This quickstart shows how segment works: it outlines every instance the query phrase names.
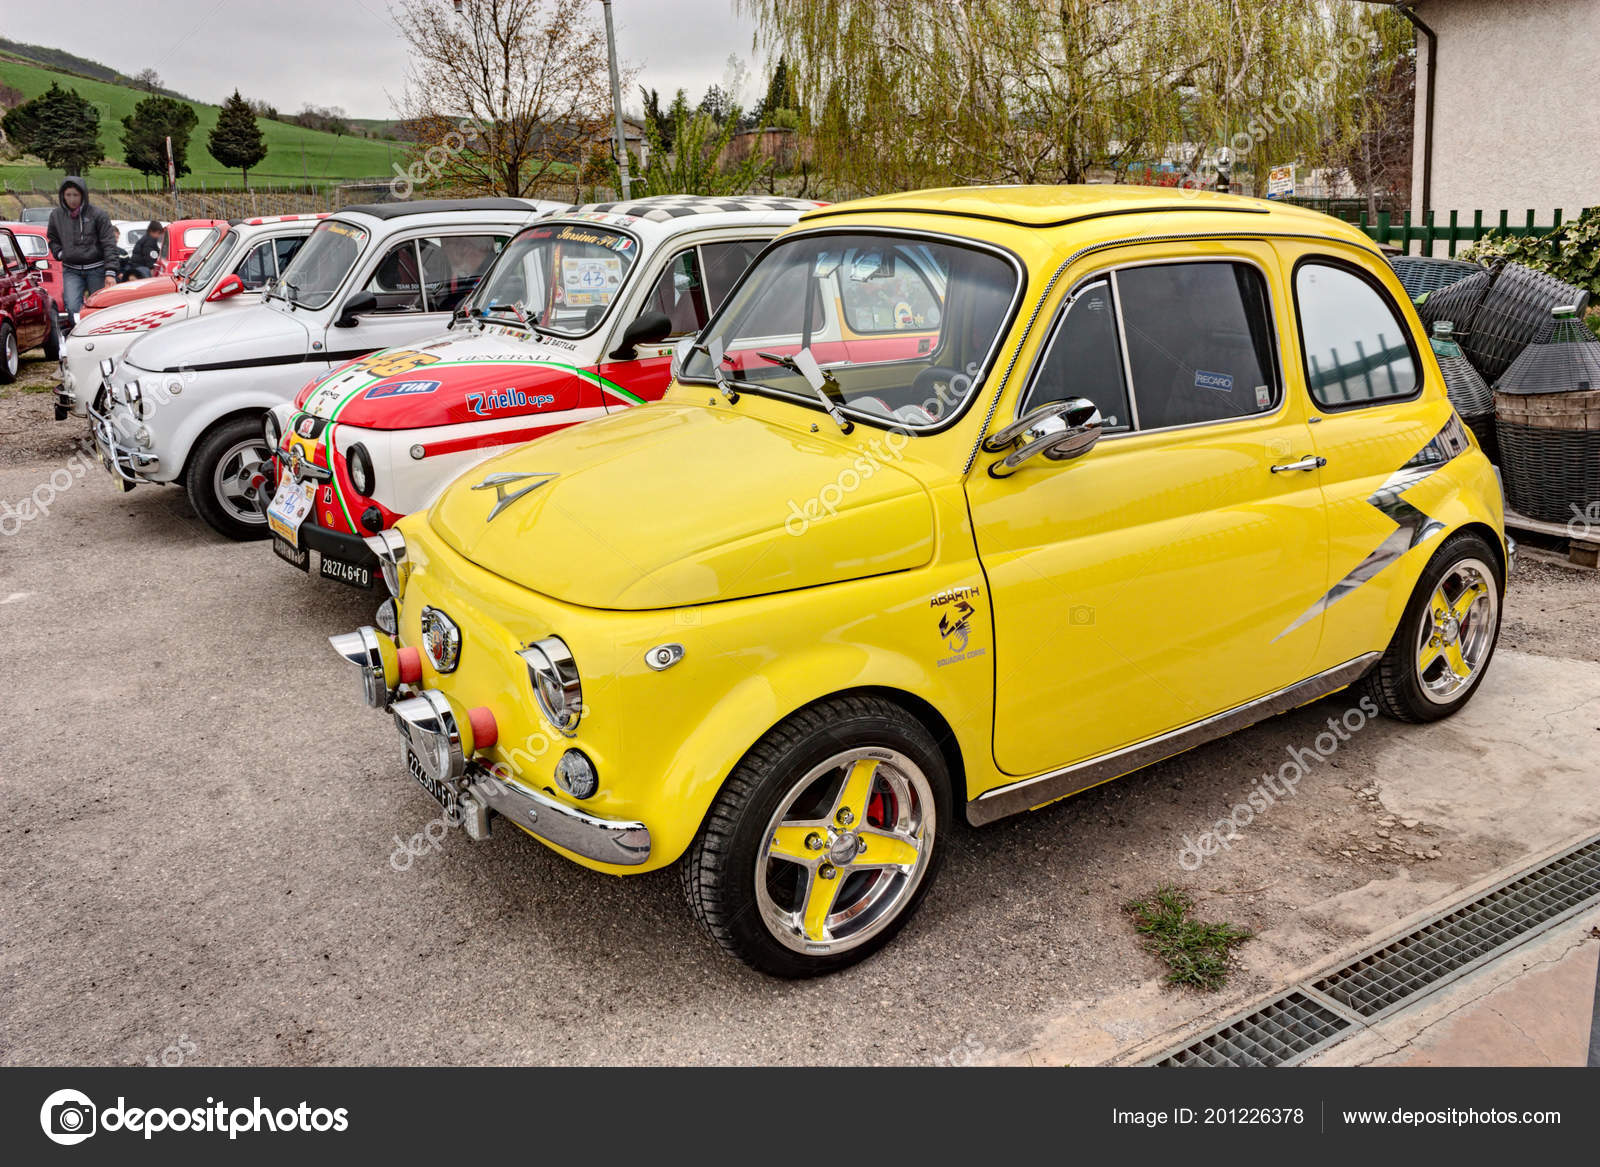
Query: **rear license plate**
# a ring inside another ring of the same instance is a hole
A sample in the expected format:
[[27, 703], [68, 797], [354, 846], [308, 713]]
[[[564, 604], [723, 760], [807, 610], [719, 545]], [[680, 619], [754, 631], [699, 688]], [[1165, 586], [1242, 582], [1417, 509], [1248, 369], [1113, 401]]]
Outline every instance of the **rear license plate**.
[[412, 749], [407, 745], [405, 750], [406, 762], [408, 771], [421, 787], [431, 795], [445, 810], [449, 822], [454, 825], [461, 821], [460, 801], [457, 793], [449, 786], [430, 776]]
[[267, 511], [267, 522], [271, 531], [294, 547], [298, 547], [298, 529], [310, 511], [314, 501], [312, 491], [302, 484], [286, 478], [279, 486]]
[[320, 575], [325, 578], [332, 579], [357, 588], [371, 589], [371, 569], [367, 566], [352, 564], [329, 557], [323, 553], [320, 563]]
[[272, 546], [274, 553], [301, 571], [309, 571], [309, 550], [297, 547], [275, 534], [272, 539]]

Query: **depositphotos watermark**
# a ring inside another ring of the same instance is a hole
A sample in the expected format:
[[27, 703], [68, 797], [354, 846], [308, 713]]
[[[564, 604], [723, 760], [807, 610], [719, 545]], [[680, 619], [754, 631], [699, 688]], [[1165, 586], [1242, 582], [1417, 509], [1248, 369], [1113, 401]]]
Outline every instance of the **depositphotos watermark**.
[[47, 517], [58, 496], [84, 478], [94, 463], [81, 451], [72, 455], [65, 466], [57, 469], [14, 505], [8, 500], [0, 500], [0, 536], [8, 537], [18, 534], [27, 521]]
[[1595, 527], [1600, 526], [1600, 501], [1594, 501], [1581, 511], [1576, 503], [1567, 504], [1573, 515], [1566, 525], [1566, 532], [1570, 540], [1588, 541]]
[[391, 163], [395, 174], [389, 185], [391, 196], [397, 200], [408, 200], [416, 187], [440, 176], [451, 159], [462, 153], [483, 136], [483, 125], [470, 117], [457, 122], [455, 128], [444, 134], [439, 143], [429, 147], [404, 170], [399, 163]]
[[1244, 801], [1232, 807], [1229, 814], [1219, 819], [1196, 839], [1183, 835], [1184, 846], [1178, 854], [1178, 865], [1186, 871], [1197, 871], [1209, 857], [1231, 848], [1231, 843], [1240, 839], [1240, 832], [1279, 801], [1294, 796], [1300, 783], [1319, 762], [1325, 762], [1380, 712], [1371, 696], [1363, 696], [1356, 706], [1346, 710], [1342, 716], [1328, 718], [1327, 730], [1317, 735], [1309, 749], [1293, 746], [1285, 747], [1290, 758], [1274, 772], [1270, 771], [1255, 779]]
[[348, 1108], [315, 1107], [303, 1100], [293, 1107], [270, 1108], [257, 1095], [248, 1106], [231, 1107], [224, 1101], [207, 1097], [203, 1106], [132, 1108], [120, 1094], [114, 1106], [102, 1109], [80, 1091], [61, 1088], [48, 1096], [40, 1109], [40, 1124], [47, 1138], [60, 1145], [76, 1145], [98, 1134], [123, 1132], [141, 1135], [146, 1141], [163, 1132], [226, 1134], [231, 1141], [243, 1134], [345, 1132], [349, 1127]]

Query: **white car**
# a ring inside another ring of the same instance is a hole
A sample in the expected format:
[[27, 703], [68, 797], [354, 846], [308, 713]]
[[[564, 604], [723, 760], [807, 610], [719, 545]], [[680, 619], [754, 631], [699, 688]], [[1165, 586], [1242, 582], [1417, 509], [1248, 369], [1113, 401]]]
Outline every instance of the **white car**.
[[498, 453], [556, 429], [661, 397], [669, 385], [672, 345], [700, 331], [753, 259], [772, 238], [821, 204], [792, 198], [662, 196], [582, 207], [534, 223], [514, 238], [446, 331], [425, 340], [373, 353], [304, 386], [293, 404], [278, 405], [266, 417], [266, 435], [277, 448], [277, 472], [263, 488], [274, 551], [294, 566], [352, 586], [373, 587], [379, 565], [364, 540], [393, 525], [403, 514], [424, 508], [455, 476]]
[[265, 287], [280, 275], [318, 222], [329, 217], [324, 213], [257, 218], [233, 225], [197, 264], [180, 273], [177, 292], [135, 299], [85, 316], [63, 345], [60, 365], [61, 383], [55, 394], [58, 421], [70, 413], [85, 417], [89, 403], [114, 365], [140, 335], [155, 328], [173, 324], [206, 311], [237, 308], [257, 304]]
[[567, 204], [489, 197], [471, 200], [424, 200], [348, 207], [321, 221], [280, 278], [266, 290], [259, 304], [238, 311], [210, 313], [144, 333], [127, 351], [89, 407], [90, 425], [101, 460], [123, 490], [145, 483], [181, 483], [199, 516], [232, 538], [264, 537], [268, 528], [254, 498], [268, 450], [261, 423], [266, 410], [291, 399], [305, 381], [366, 353], [428, 337], [445, 325], [509, 238], [529, 222]]

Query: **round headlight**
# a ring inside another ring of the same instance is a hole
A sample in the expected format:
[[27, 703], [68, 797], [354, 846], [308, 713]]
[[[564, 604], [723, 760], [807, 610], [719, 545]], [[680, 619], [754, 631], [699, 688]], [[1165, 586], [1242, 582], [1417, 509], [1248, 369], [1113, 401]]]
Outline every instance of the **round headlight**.
[[372, 461], [366, 448], [360, 443], [356, 443], [346, 452], [347, 468], [352, 485], [356, 492], [365, 497], [371, 497], [374, 485], [374, 475]]
[[518, 654], [527, 665], [536, 702], [547, 719], [558, 731], [570, 737], [574, 734], [582, 713], [581, 683], [575, 661], [567, 645], [559, 637], [550, 637], [536, 642]]
[[555, 777], [559, 786], [576, 799], [588, 799], [598, 790], [598, 777], [592, 761], [580, 750], [570, 749], [562, 756], [555, 769]]
[[276, 415], [274, 411], [269, 410], [264, 414], [263, 425], [263, 433], [268, 449], [275, 452], [279, 448], [282, 435]]

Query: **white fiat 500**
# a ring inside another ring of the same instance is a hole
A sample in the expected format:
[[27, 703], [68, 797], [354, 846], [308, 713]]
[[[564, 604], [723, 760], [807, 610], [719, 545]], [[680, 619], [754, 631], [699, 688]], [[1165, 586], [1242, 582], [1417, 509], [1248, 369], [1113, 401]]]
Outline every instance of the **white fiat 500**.
[[424, 508], [444, 486], [471, 466], [509, 448], [568, 425], [663, 396], [670, 377], [672, 345], [700, 331], [753, 258], [774, 237], [820, 203], [781, 197], [654, 196], [629, 202], [590, 205], [536, 222], [514, 238], [445, 332], [402, 348], [381, 350], [305, 385], [292, 405], [278, 405], [266, 416], [266, 435], [277, 451], [277, 471], [262, 487], [275, 553], [300, 569], [353, 586], [371, 588], [380, 577], [378, 561], [364, 539], [390, 527], [405, 514]]
[[267, 288], [259, 305], [232, 312], [209, 313], [143, 334], [127, 351], [89, 407], [90, 426], [102, 462], [124, 491], [144, 482], [182, 484], [196, 512], [217, 530], [235, 539], [265, 537], [268, 527], [255, 499], [269, 451], [261, 426], [267, 409], [291, 399], [308, 379], [378, 349], [406, 344], [436, 334], [475, 287], [507, 240], [528, 223], [567, 205], [523, 199], [493, 198], [465, 200], [425, 200], [347, 207], [320, 222], [279, 279]]
[[82, 417], [115, 363], [142, 333], [209, 311], [257, 304], [264, 289], [284, 271], [317, 222], [329, 217], [323, 213], [256, 218], [232, 224], [197, 266], [180, 275], [176, 292], [133, 300], [87, 315], [63, 344], [60, 365], [61, 383], [56, 392], [56, 418], [61, 421], [71, 414]]

